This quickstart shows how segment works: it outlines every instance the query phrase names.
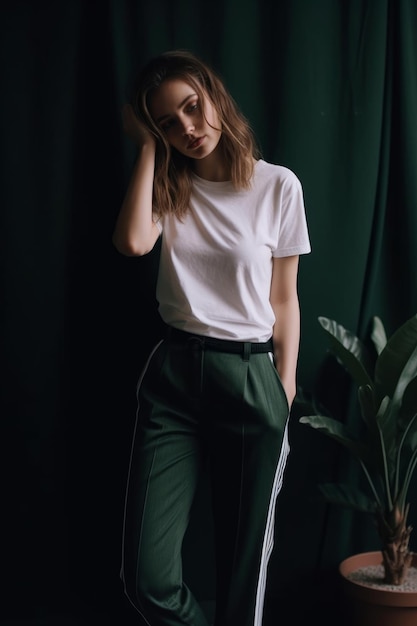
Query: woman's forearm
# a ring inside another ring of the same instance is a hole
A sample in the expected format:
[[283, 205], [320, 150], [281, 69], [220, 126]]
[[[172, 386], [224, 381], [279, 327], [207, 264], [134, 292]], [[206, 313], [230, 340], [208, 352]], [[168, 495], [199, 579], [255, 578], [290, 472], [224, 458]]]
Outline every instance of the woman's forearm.
[[153, 247], [158, 237], [159, 232], [152, 219], [152, 200], [155, 159], [155, 146], [149, 143], [139, 147], [139, 152], [125, 196], [117, 219], [113, 237], [113, 242], [116, 248], [123, 254], [130, 256], [142, 255], [148, 253]]
[[276, 306], [276, 314], [277, 322], [274, 327], [273, 336], [275, 364], [282, 383], [286, 392], [290, 407], [296, 395], [296, 378], [299, 349], [300, 335], [300, 314], [298, 297], [294, 296], [289, 300]]

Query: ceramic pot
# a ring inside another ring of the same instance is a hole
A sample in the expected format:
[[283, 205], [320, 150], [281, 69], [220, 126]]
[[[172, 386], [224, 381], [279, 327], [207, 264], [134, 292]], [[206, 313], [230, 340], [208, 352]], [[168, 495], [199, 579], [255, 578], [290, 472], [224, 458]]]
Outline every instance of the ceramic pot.
[[[350, 557], [341, 562], [339, 566], [339, 572], [341, 576], [343, 592], [347, 600], [350, 623], [354, 626], [417, 626], [417, 591], [404, 591], [387, 589], [383, 587], [370, 586], [348, 578], [349, 574], [363, 567], [378, 565], [382, 564], [382, 554], [378, 551], [362, 553]], [[413, 554], [412, 567], [417, 567], [417, 554]]]

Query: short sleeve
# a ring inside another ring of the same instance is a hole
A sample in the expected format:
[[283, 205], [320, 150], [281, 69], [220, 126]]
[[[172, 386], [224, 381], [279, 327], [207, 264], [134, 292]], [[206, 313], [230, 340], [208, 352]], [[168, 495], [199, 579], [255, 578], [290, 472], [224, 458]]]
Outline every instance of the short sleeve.
[[296, 255], [306, 254], [311, 252], [311, 247], [307, 223], [303, 192], [301, 183], [297, 176], [290, 170], [287, 170], [287, 174], [282, 183], [282, 187], [280, 197], [281, 215], [277, 246], [272, 253], [274, 257], [282, 257]]

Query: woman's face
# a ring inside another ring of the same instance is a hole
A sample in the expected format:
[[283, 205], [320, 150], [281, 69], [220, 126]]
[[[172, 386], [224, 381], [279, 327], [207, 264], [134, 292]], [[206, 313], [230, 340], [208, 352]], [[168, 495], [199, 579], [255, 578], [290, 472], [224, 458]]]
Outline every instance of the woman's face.
[[203, 104], [194, 88], [186, 82], [179, 79], [166, 79], [152, 95], [149, 108], [153, 119], [165, 135], [169, 144], [185, 156], [195, 159], [203, 159], [211, 154], [217, 147], [221, 136], [220, 123], [218, 115], [208, 96], [204, 96]]

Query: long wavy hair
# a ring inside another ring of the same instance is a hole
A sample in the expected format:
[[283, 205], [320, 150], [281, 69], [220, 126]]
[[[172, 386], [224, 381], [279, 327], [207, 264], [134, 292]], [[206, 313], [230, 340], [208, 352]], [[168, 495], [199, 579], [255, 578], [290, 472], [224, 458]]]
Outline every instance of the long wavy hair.
[[216, 110], [220, 121], [222, 133], [219, 144], [231, 168], [231, 181], [236, 189], [249, 189], [254, 165], [253, 159], [259, 158], [260, 154], [254, 134], [247, 120], [217, 74], [203, 62], [190, 52], [182, 50], [174, 50], [162, 54], [150, 60], [138, 75], [132, 90], [131, 103], [138, 118], [146, 124], [156, 139], [156, 149], [153, 200], [154, 211], [160, 216], [169, 213], [175, 214], [180, 218], [184, 216], [188, 209], [191, 190], [192, 159], [183, 155], [169, 144], [164, 133], [153, 120], [149, 110], [150, 99], [155, 90], [167, 79], [180, 79], [192, 86], [199, 98], [199, 102], [204, 106], [204, 94], [208, 97]]

